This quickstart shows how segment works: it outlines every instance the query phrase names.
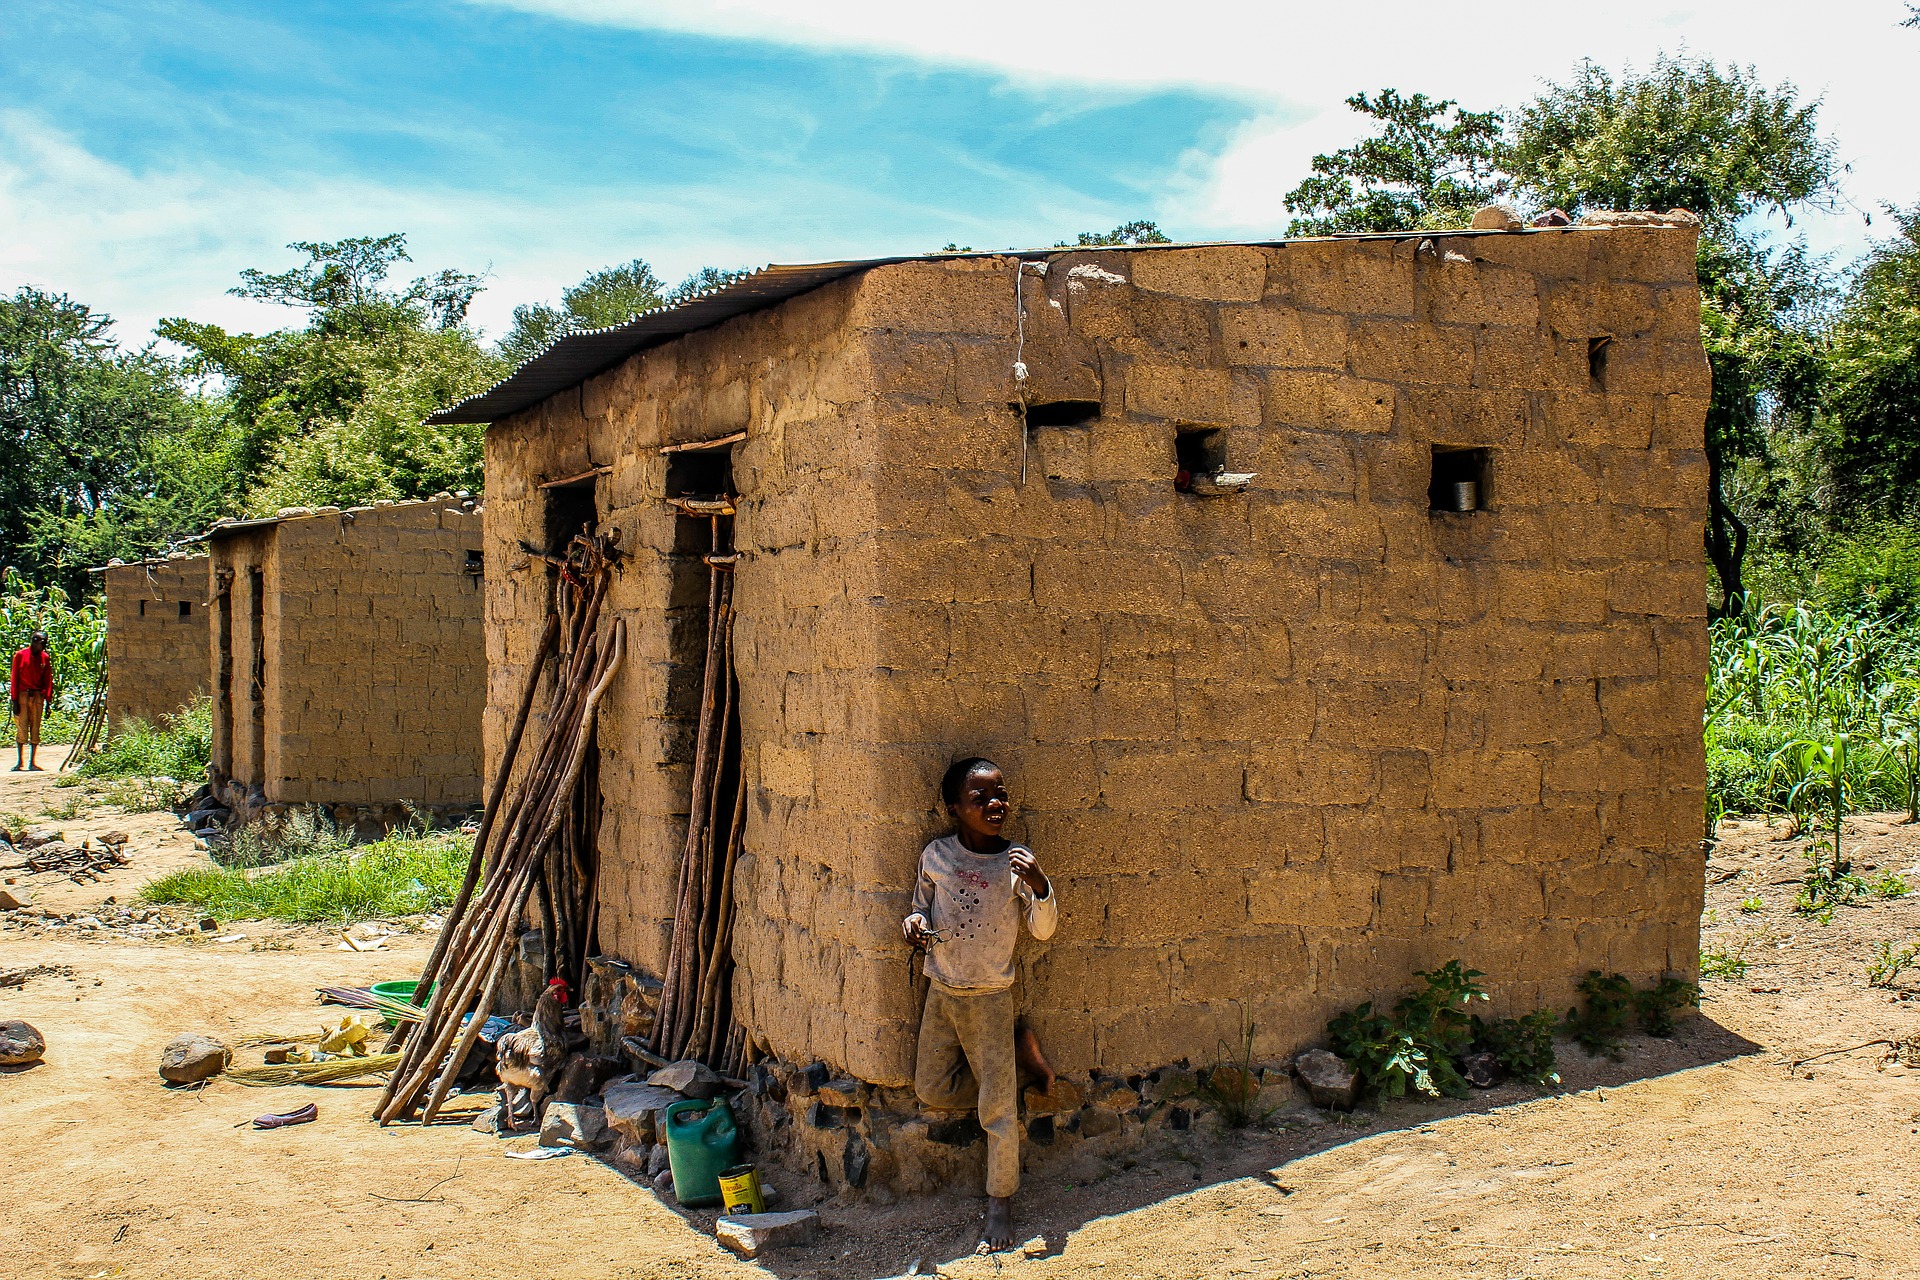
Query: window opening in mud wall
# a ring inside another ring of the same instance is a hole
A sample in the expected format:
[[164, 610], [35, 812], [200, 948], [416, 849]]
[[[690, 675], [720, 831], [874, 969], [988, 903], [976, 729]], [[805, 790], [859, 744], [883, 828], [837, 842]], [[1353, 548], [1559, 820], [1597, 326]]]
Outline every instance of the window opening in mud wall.
[[1221, 474], [1226, 468], [1226, 433], [1218, 428], [1184, 428], [1177, 431], [1175, 438], [1175, 489], [1181, 492], [1191, 492], [1196, 478], [1204, 479]]
[[1063, 400], [1029, 404], [1026, 413], [1026, 421], [1029, 428], [1083, 426], [1097, 419], [1101, 412], [1101, 403], [1096, 400]]
[[264, 572], [256, 566], [248, 571], [250, 672], [248, 689], [250, 734], [248, 746], [249, 774], [247, 780], [250, 785], [265, 785], [265, 723], [267, 672], [267, 659], [264, 638]]
[[1487, 510], [1490, 504], [1492, 475], [1490, 450], [1437, 444], [1432, 446], [1429, 497], [1430, 513], [1460, 513]]
[[214, 604], [217, 616], [214, 639], [216, 657], [214, 701], [215, 762], [230, 775], [233, 771], [235, 742], [232, 688], [234, 683], [232, 574], [231, 570], [221, 569], [217, 578], [217, 592]]
[[183, 600], [178, 603], [178, 618], [185, 619], [192, 617], [192, 605], [190, 601]]
[[[546, 489], [544, 520], [545, 545], [549, 554], [562, 557], [574, 538], [585, 532], [592, 532], [597, 523], [596, 480], [590, 477], [571, 484]], [[483, 566], [480, 552], [468, 551], [467, 556], [467, 572], [478, 574]]]
[[1590, 382], [1590, 390], [1597, 392], [1604, 391], [1608, 355], [1613, 340], [1611, 335], [1597, 335], [1588, 339], [1588, 351]]

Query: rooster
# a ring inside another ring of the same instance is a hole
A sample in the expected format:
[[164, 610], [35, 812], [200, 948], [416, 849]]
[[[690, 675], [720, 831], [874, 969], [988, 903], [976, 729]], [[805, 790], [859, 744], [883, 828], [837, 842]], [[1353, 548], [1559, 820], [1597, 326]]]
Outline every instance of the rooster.
[[[562, 1011], [569, 998], [569, 983], [555, 976], [535, 1004], [531, 1027], [501, 1035], [496, 1044], [496, 1071], [500, 1080], [501, 1114], [511, 1128], [517, 1128], [522, 1115], [532, 1124], [538, 1125], [542, 1102], [558, 1083], [568, 1052]], [[524, 1108], [515, 1104], [524, 1098]]]

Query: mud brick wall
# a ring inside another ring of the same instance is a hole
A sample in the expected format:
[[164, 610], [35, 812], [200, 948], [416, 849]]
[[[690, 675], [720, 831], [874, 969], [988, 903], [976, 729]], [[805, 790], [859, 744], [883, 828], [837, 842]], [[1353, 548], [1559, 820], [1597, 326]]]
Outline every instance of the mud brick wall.
[[206, 556], [183, 556], [109, 567], [104, 574], [108, 625], [108, 711], [110, 726], [116, 729], [132, 719], [152, 720], [175, 713], [209, 688], [209, 561]]
[[278, 619], [272, 596], [277, 587], [276, 526], [268, 525], [231, 532], [216, 531], [209, 539], [210, 574], [213, 592], [209, 619], [213, 732], [211, 764], [246, 787], [264, 787], [267, 739], [278, 701], [274, 691], [279, 672], [277, 649]]
[[[553, 596], [552, 572], [518, 544], [548, 545], [548, 510], [558, 499], [540, 485], [602, 467], [588, 487], [601, 530], [617, 528], [624, 557], [606, 607], [628, 622], [626, 668], [602, 702], [599, 737], [602, 813], [599, 934], [602, 950], [658, 976], [670, 941], [675, 878], [684, 842], [707, 586], [705, 522], [678, 517], [665, 501], [670, 461], [661, 446], [749, 433], [730, 458], [734, 485], [743, 495], [733, 537], [747, 564], [766, 568], [736, 575], [735, 641], [743, 740], [776, 744], [768, 768], [798, 777], [813, 767], [805, 751], [786, 744], [826, 738], [828, 707], [843, 726], [872, 666], [862, 548], [872, 538], [870, 357], [845, 322], [853, 285], [845, 281], [635, 357], [583, 387], [494, 426], [487, 435], [487, 531], [488, 581], [487, 774], [491, 778]], [[842, 1044], [846, 1011], [818, 997], [833, 977], [832, 958], [797, 928], [748, 931], [738, 949], [757, 977], [738, 991], [759, 1002], [756, 1015], [794, 1027], [801, 1037]], [[828, 799], [820, 809], [810, 785], [753, 787], [740, 878], [809, 844], [808, 865], [848, 839]], [[526, 742], [538, 741], [537, 711]]]
[[[655, 349], [489, 433], [490, 556], [534, 525], [531, 484], [600, 464], [603, 513], [656, 559], [672, 534], [658, 513], [659, 443], [738, 431], [742, 723], [750, 791], [748, 854], [739, 871], [736, 1002], [764, 1052], [894, 1086], [910, 1079], [914, 1015], [898, 929], [920, 844], [946, 826], [934, 791], [949, 759], [978, 751], [1008, 766], [1019, 817], [1062, 896], [1060, 933], [1025, 952], [1024, 1001], [1057, 1067], [1071, 1074], [1212, 1058], [1250, 1017], [1261, 1057], [1312, 1043], [1336, 1009], [1404, 990], [1413, 970], [1457, 957], [1486, 972], [1501, 1012], [1566, 1004], [1585, 970], [1693, 973], [1701, 886], [1706, 361], [1699, 343], [1691, 229], [1640, 227], [1057, 254], [1022, 277], [1028, 403], [1092, 402], [1086, 422], [1028, 430], [1015, 412], [1016, 264], [1010, 257], [895, 264]], [[606, 769], [602, 943], [624, 959], [658, 968], [686, 786], [666, 761], [671, 649], [655, 644], [618, 690], [619, 769]], [[542, 618], [543, 585], [493, 585], [493, 745]], [[1428, 502], [1436, 448], [1485, 450], [1484, 510], [1436, 513]], [[1209, 498], [1174, 490], [1178, 435], [1191, 432], [1252, 483], [1245, 492]], [[662, 571], [643, 555], [621, 580], [632, 640], [664, 633]]]
[[[215, 538], [216, 569], [230, 559], [235, 575], [227, 595], [237, 665], [231, 714], [216, 714], [234, 747], [217, 757], [237, 780], [262, 786], [270, 803], [387, 804], [408, 801], [423, 805], [471, 804], [480, 801], [480, 723], [485, 701], [481, 514], [452, 501], [437, 500], [315, 512], [283, 519], [261, 531]], [[262, 570], [260, 648], [253, 649], [249, 569]], [[258, 746], [247, 723], [254, 683], [264, 691]], [[264, 677], [251, 675], [256, 653], [264, 657]]]

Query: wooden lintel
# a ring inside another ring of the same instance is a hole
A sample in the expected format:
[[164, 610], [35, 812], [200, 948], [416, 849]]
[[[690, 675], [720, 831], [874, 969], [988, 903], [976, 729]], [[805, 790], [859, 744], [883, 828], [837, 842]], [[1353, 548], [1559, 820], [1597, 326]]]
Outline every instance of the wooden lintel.
[[551, 480], [541, 483], [538, 487], [543, 490], [560, 487], [611, 473], [611, 466], [599, 466], [577, 474]]
[[659, 452], [664, 455], [682, 452], [716, 449], [729, 446], [747, 439], [747, 432], [743, 430], [717, 439], [671, 444], [660, 448]]
[[685, 516], [704, 518], [735, 515], [735, 509], [732, 497], [723, 495], [710, 497], [688, 495], [664, 500]]

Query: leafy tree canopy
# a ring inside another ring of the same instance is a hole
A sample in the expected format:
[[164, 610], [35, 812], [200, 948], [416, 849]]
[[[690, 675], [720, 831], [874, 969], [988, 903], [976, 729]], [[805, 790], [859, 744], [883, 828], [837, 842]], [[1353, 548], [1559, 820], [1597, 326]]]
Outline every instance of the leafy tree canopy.
[[648, 263], [637, 259], [591, 272], [574, 286], [563, 289], [559, 308], [543, 303], [523, 304], [514, 308], [511, 328], [498, 345], [498, 353], [511, 367], [524, 363], [569, 333], [618, 325], [646, 311], [678, 303], [727, 284], [749, 272], [705, 266], [669, 290]]
[[84, 569], [116, 555], [138, 554], [188, 529], [209, 507], [189, 479], [178, 475], [168, 461], [204, 448], [205, 420], [181, 385], [176, 367], [153, 351], [122, 352], [109, 336], [111, 319], [67, 297], [26, 287], [0, 300], [0, 430], [10, 461], [0, 472], [0, 533], [13, 564], [38, 581], [60, 580], [75, 595], [86, 590]]
[[1080, 232], [1074, 242], [1061, 241], [1056, 243], [1055, 248], [1161, 244], [1172, 243], [1154, 221], [1137, 219], [1119, 225], [1107, 232]]
[[1824, 399], [1836, 437], [1838, 481], [1835, 505], [1853, 519], [1920, 512], [1920, 207], [1891, 210], [1901, 234], [1877, 245], [1857, 272], [1832, 334]]
[[356, 503], [428, 496], [437, 491], [481, 488], [481, 429], [427, 427], [423, 418], [502, 377], [505, 363], [485, 351], [463, 318], [480, 285], [477, 277], [448, 268], [397, 289], [384, 285], [395, 264], [408, 260], [403, 235], [291, 244], [308, 259], [285, 272], [243, 271], [236, 293], [308, 311], [307, 325], [253, 336], [175, 317], [160, 322], [159, 333], [186, 348], [188, 373], [218, 378], [223, 389], [212, 405], [228, 435], [233, 470], [246, 479], [232, 490], [246, 511], [262, 515], [282, 506]]
[[1836, 195], [1834, 145], [1817, 131], [1818, 100], [1802, 101], [1791, 83], [1768, 88], [1752, 70], [1662, 55], [1647, 74], [1615, 76], [1592, 62], [1584, 62], [1570, 82], [1555, 85], [1519, 109], [1503, 162], [1520, 186], [1542, 203], [1574, 210], [1686, 209], [1700, 216], [1713, 234], [1723, 235], [1748, 214], [1765, 207], [1788, 216], [1800, 204], [1829, 204]]
[[1508, 184], [1500, 169], [1503, 121], [1500, 113], [1463, 111], [1452, 99], [1434, 99], [1418, 92], [1406, 97], [1390, 87], [1371, 97], [1362, 92], [1345, 100], [1348, 107], [1379, 122], [1375, 134], [1350, 147], [1313, 158], [1313, 174], [1286, 195], [1286, 208], [1297, 216], [1290, 222], [1289, 235], [1313, 235], [1466, 226], [1476, 209], [1503, 194]]

